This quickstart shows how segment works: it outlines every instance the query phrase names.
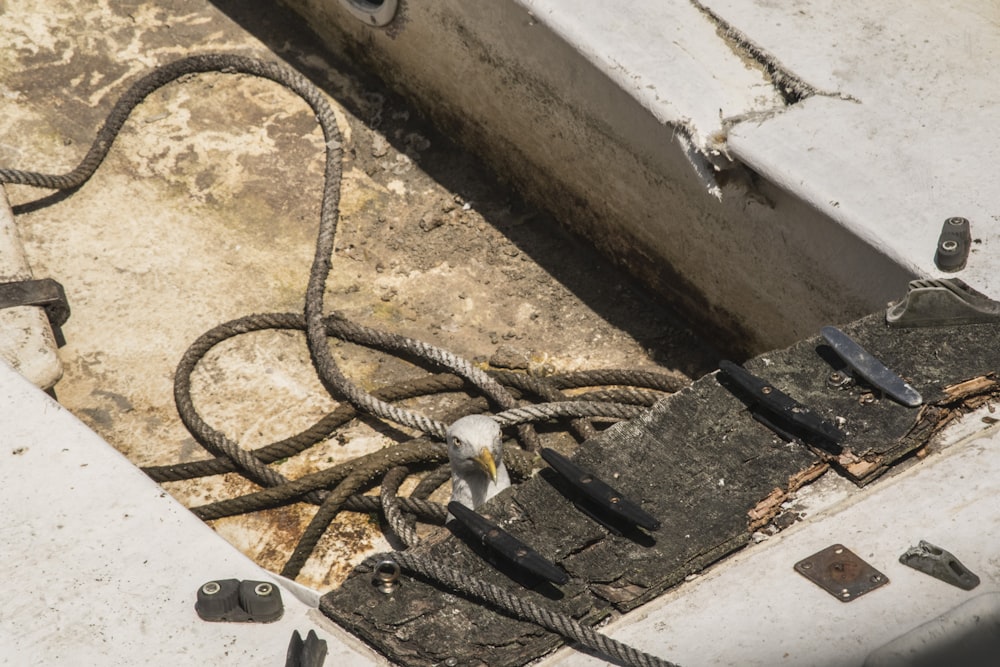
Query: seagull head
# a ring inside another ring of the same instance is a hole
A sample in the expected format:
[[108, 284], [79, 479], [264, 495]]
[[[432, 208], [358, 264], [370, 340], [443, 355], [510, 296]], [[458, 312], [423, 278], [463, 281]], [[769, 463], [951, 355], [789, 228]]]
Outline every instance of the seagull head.
[[452, 499], [474, 510], [491, 497], [511, 484], [502, 459], [502, 442], [500, 428], [496, 421], [486, 415], [470, 415], [457, 420], [447, 429], [446, 438], [452, 476]]

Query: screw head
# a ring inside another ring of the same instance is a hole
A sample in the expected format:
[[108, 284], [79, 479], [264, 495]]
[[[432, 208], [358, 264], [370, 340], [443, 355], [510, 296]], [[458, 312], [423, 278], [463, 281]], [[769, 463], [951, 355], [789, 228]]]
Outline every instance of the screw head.
[[221, 590], [221, 586], [218, 582], [212, 581], [204, 584], [201, 589], [203, 594], [208, 595], [215, 595]]

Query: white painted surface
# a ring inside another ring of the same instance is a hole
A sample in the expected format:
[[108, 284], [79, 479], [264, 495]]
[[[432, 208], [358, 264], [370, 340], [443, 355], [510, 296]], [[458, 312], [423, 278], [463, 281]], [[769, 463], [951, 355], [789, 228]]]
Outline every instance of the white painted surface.
[[689, 0], [662, 0], [655, 2], [631, 2], [625, 5], [594, 0], [582, 0], [569, 7], [558, 0], [519, 0], [534, 15], [575, 48], [581, 56], [593, 64], [651, 112], [660, 122], [688, 127], [698, 148], [708, 153], [720, 140], [723, 118], [766, 113], [780, 108], [785, 104], [761, 71], [748, 68], [743, 59], [719, 39], [716, 29]]
[[[759, 67], [750, 67], [690, 0], [632, 2], [625, 8], [597, 1], [577, 3], [571, 13], [557, 0], [520, 0], [660, 120], [693, 128], [699, 151], [721, 150], [810, 204], [914, 275], [940, 275], [933, 262], [936, 242], [945, 218], [957, 215], [970, 218], [977, 243], [962, 278], [993, 298], [1000, 298], [1000, 279], [994, 249], [1000, 246], [1000, 189], [987, 167], [1000, 161], [1000, 104], [996, 104], [996, 73], [1000, 68], [1000, 6], [988, 0], [952, 0], [942, 3], [799, 0], [792, 2], [708, 0], [700, 4], [741, 33], [785, 71], [817, 89], [817, 94], [796, 105], [785, 106]], [[821, 254], [823, 248], [802, 246], [797, 252]]]
[[[978, 595], [1000, 591], [1000, 445], [1000, 434], [995, 427], [988, 435], [956, 445], [889, 480], [885, 480], [770, 539], [731, 558], [652, 603], [629, 614], [603, 629], [607, 634], [680, 665], [833, 667], [860, 666], [871, 651]], [[845, 604], [792, 570], [794, 563], [835, 543], [841, 543], [889, 577], [891, 583]], [[966, 592], [898, 563], [899, 555], [923, 539], [950, 551], [981, 578], [980, 587]], [[603, 663], [565, 649], [542, 663], [547, 666]]]
[[994, 299], [1000, 298], [996, 251], [1000, 244], [1000, 187], [988, 168], [1000, 161], [1000, 112], [996, 73], [1000, 67], [1000, 5], [988, 0], [953, 0], [937, 3], [800, 0], [794, 3], [744, 2], [737, 0], [711, 0], [708, 4], [796, 74], [813, 85], [852, 98], [816, 97], [765, 121], [741, 123], [730, 132], [728, 144], [733, 156], [806, 200], [900, 264], [922, 275], [941, 275], [933, 263], [936, 242], [945, 218], [957, 215], [969, 218], [975, 244], [966, 269], [957, 275]]
[[256, 566], [189, 512], [71, 414], [0, 361], [0, 535], [0, 561], [3, 565], [4, 594], [0, 612], [0, 665], [235, 665], [283, 665], [293, 629], [303, 636], [311, 629], [328, 642], [328, 665], [385, 664], [359, 642], [299, 600], [288, 588], [282, 588], [285, 616], [271, 624], [210, 623], [200, 620], [194, 609], [197, 588], [209, 580], [225, 578], [283, 581]]
[[[757, 352], [789, 345], [826, 324], [851, 321], [904, 296], [909, 279], [941, 275], [933, 263], [937, 238], [947, 216], [969, 217], [976, 245], [961, 278], [989, 296], [1000, 299], [1000, 284], [993, 250], [1000, 242], [1000, 190], [988, 170], [1000, 158], [995, 73], [1000, 67], [1000, 10], [992, 0], [948, 0], [943, 3], [734, 0], [638, 0], [625, 4], [583, 0], [570, 7], [557, 0], [527, 0], [409, 3], [386, 29], [371, 29], [343, 18], [333, 0], [289, 0], [335, 46], [352, 42], [390, 80], [421, 101], [524, 190], [671, 298], [699, 324], [737, 333], [748, 349]], [[777, 81], [794, 81], [806, 94], [804, 101], [784, 100]]]

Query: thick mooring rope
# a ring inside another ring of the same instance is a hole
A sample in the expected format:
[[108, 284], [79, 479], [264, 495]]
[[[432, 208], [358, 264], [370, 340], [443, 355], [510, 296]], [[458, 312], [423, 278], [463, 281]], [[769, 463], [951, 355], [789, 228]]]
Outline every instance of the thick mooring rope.
[[[317, 241], [305, 297], [304, 314], [278, 313], [252, 315], [219, 325], [199, 338], [185, 353], [175, 374], [174, 398], [182, 421], [196, 440], [216, 458], [206, 461], [145, 469], [157, 481], [173, 481], [237, 471], [264, 488], [259, 492], [193, 509], [204, 521], [305, 500], [320, 507], [282, 572], [295, 577], [338, 510], [369, 512], [382, 508], [392, 529], [408, 545], [417, 539], [403, 512], [434, 523], [443, 523], [446, 510], [425, 498], [448, 478], [446, 468], [427, 475], [408, 499], [395, 495], [411, 467], [446, 461], [443, 439], [447, 424], [397, 405], [401, 399], [434, 393], [474, 390], [500, 411], [493, 416], [502, 426], [517, 426], [520, 439], [529, 451], [537, 450], [537, 437], [530, 423], [572, 417], [578, 438], [594, 435], [589, 419], [612, 420], [633, 418], [656, 398], [646, 390], [674, 392], [683, 384], [671, 375], [637, 371], [600, 371], [530, 379], [521, 374], [488, 373], [446, 350], [415, 340], [367, 328], [336, 315], [324, 315], [325, 287], [331, 268], [338, 219], [342, 169], [342, 137], [331, 108], [323, 93], [297, 72], [280, 65], [234, 54], [201, 54], [160, 66], [134, 83], [116, 103], [83, 160], [70, 173], [56, 174], [0, 168], [0, 182], [73, 192], [84, 184], [101, 164], [131, 111], [155, 90], [185, 75], [213, 72], [247, 74], [274, 81], [300, 96], [314, 112], [325, 138], [325, 176]], [[345, 403], [301, 433], [254, 450], [247, 450], [208, 424], [197, 411], [191, 395], [191, 375], [209, 350], [228, 338], [265, 329], [303, 330], [319, 378], [333, 397]], [[665, 666], [672, 664], [638, 651], [583, 626], [567, 616], [544, 609], [502, 589], [408, 553], [391, 554], [401, 568], [451, 588], [586, 645], [628, 665]], [[361, 414], [372, 415], [428, 435], [292, 481], [268, 465], [327, 439], [334, 430]], [[329, 336], [413, 358], [447, 373], [368, 393], [344, 376], [331, 355]], [[528, 477], [535, 461], [516, 447], [505, 447], [505, 460], [514, 477]], [[563, 389], [623, 385], [625, 389], [603, 390], [589, 397], [597, 400], [566, 399]], [[511, 391], [531, 393], [546, 402], [536, 405], [520, 406]], [[359, 491], [382, 476], [381, 496], [359, 495]]]

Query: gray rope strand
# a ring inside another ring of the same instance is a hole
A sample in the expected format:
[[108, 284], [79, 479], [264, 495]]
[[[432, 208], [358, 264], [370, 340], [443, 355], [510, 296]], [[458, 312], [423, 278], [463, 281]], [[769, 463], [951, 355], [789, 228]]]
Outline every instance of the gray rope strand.
[[618, 385], [639, 387], [672, 393], [680, 390], [689, 385], [690, 381], [668, 373], [652, 371], [612, 369], [594, 369], [547, 376], [547, 379], [561, 389], [595, 386]]
[[369, 558], [355, 570], [371, 570], [375, 562], [385, 559], [392, 559], [405, 571], [445, 585], [454, 590], [492, 604], [515, 618], [534, 623], [566, 638], [580, 643], [629, 667], [679, 667], [675, 664], [638, 650], [583, 625], [568, 615], [547, 609], [532, 601], [477, 578], [469, 576], [431, 560], [408, 553], [396, 552]]
[[390, 528], [407, 548], [416, 546], [419, 542], [415, 529], [408, 523], [400, 507], [399, 499], [397, 495], [400, 486], [409, 474], [408, 468], [402, 466], [391, 469], [383, 478], [380, 489], [380, 496], [383, 514]]
[[[567, 396], [545, 378], [536, 377], [528, 374], [505, 371], [491, 371], [490, 375], [498, 379], [503, 383], [531, 393], [542, 398], [545, 402], [557, 402], [569, 400]], [[596, 430], [587, 419], [573, 419], [570, 426], [576, 437], [582, 442], [596, 435]]]
[[[444, 505], [410, 496], [397, 496], [396, 500], [400, 509], [405, 512], [416, 515], [424, 522], [443, 525], [447, 516], [447, 510]], [[380, 496], [366, 495], [352, 495], [343, 505], [343, 510], [361, 513], [368, 513], [381, 511], [383, 506]]]
[[335, 467], [308, 474], [286, 483], [241, 496], [189, 509], [196, 515], [205, 521], [266, 509], [302, 499], [316, 498], [316, 504], [324, 504], [330, 492], [323, 489], [332, 485], [338, 485], [362, 468], [370, 479], [393, 467], [410, 463], [425, 463], [429, 460], [438, 461], [446, 460], [447, 454], [444, 444], [421, 438], [383, 449]]
[[[467, 380], [479, 389], [496, 404], [505, 409], [510, 409], [516, 407], [516, 401], [509, 391], [488, 374], [474, 365], [469, 361], [445, 349], [414, 339], [369, 328], [347, 320], [335, 314], [326, 318], [329, 333], [355, 343], [397, 353], [406, 353], [411, 354], [423, 360], [432, 362]], [[519, 428], [519, 434], [528, 449], [532, 451], [538, 449], [539, 445], [538, 437], [533, 428], [523, 423]], [[443, 433], [425, 431], [423, 432], [443, 438]], [[446, 425], [435, 423], [446, 429]]]
[[617, 420], [634, 418], [648, 409], [642, 406], [614, 403], [579, 401], [568, 401], [553, 403], [544, 403], [515, 408], [490, 416], [502, 426], [508, 426], [525, 422], [544, 421], [567, 417], [588, 417], [612, 419]]
[[451, 475], [450, 464], [444, 464], [426, 474], [418, 483], [409, 496], [410, 499], [415, 499], [425, 500], [437, 489], [450, 479]]

